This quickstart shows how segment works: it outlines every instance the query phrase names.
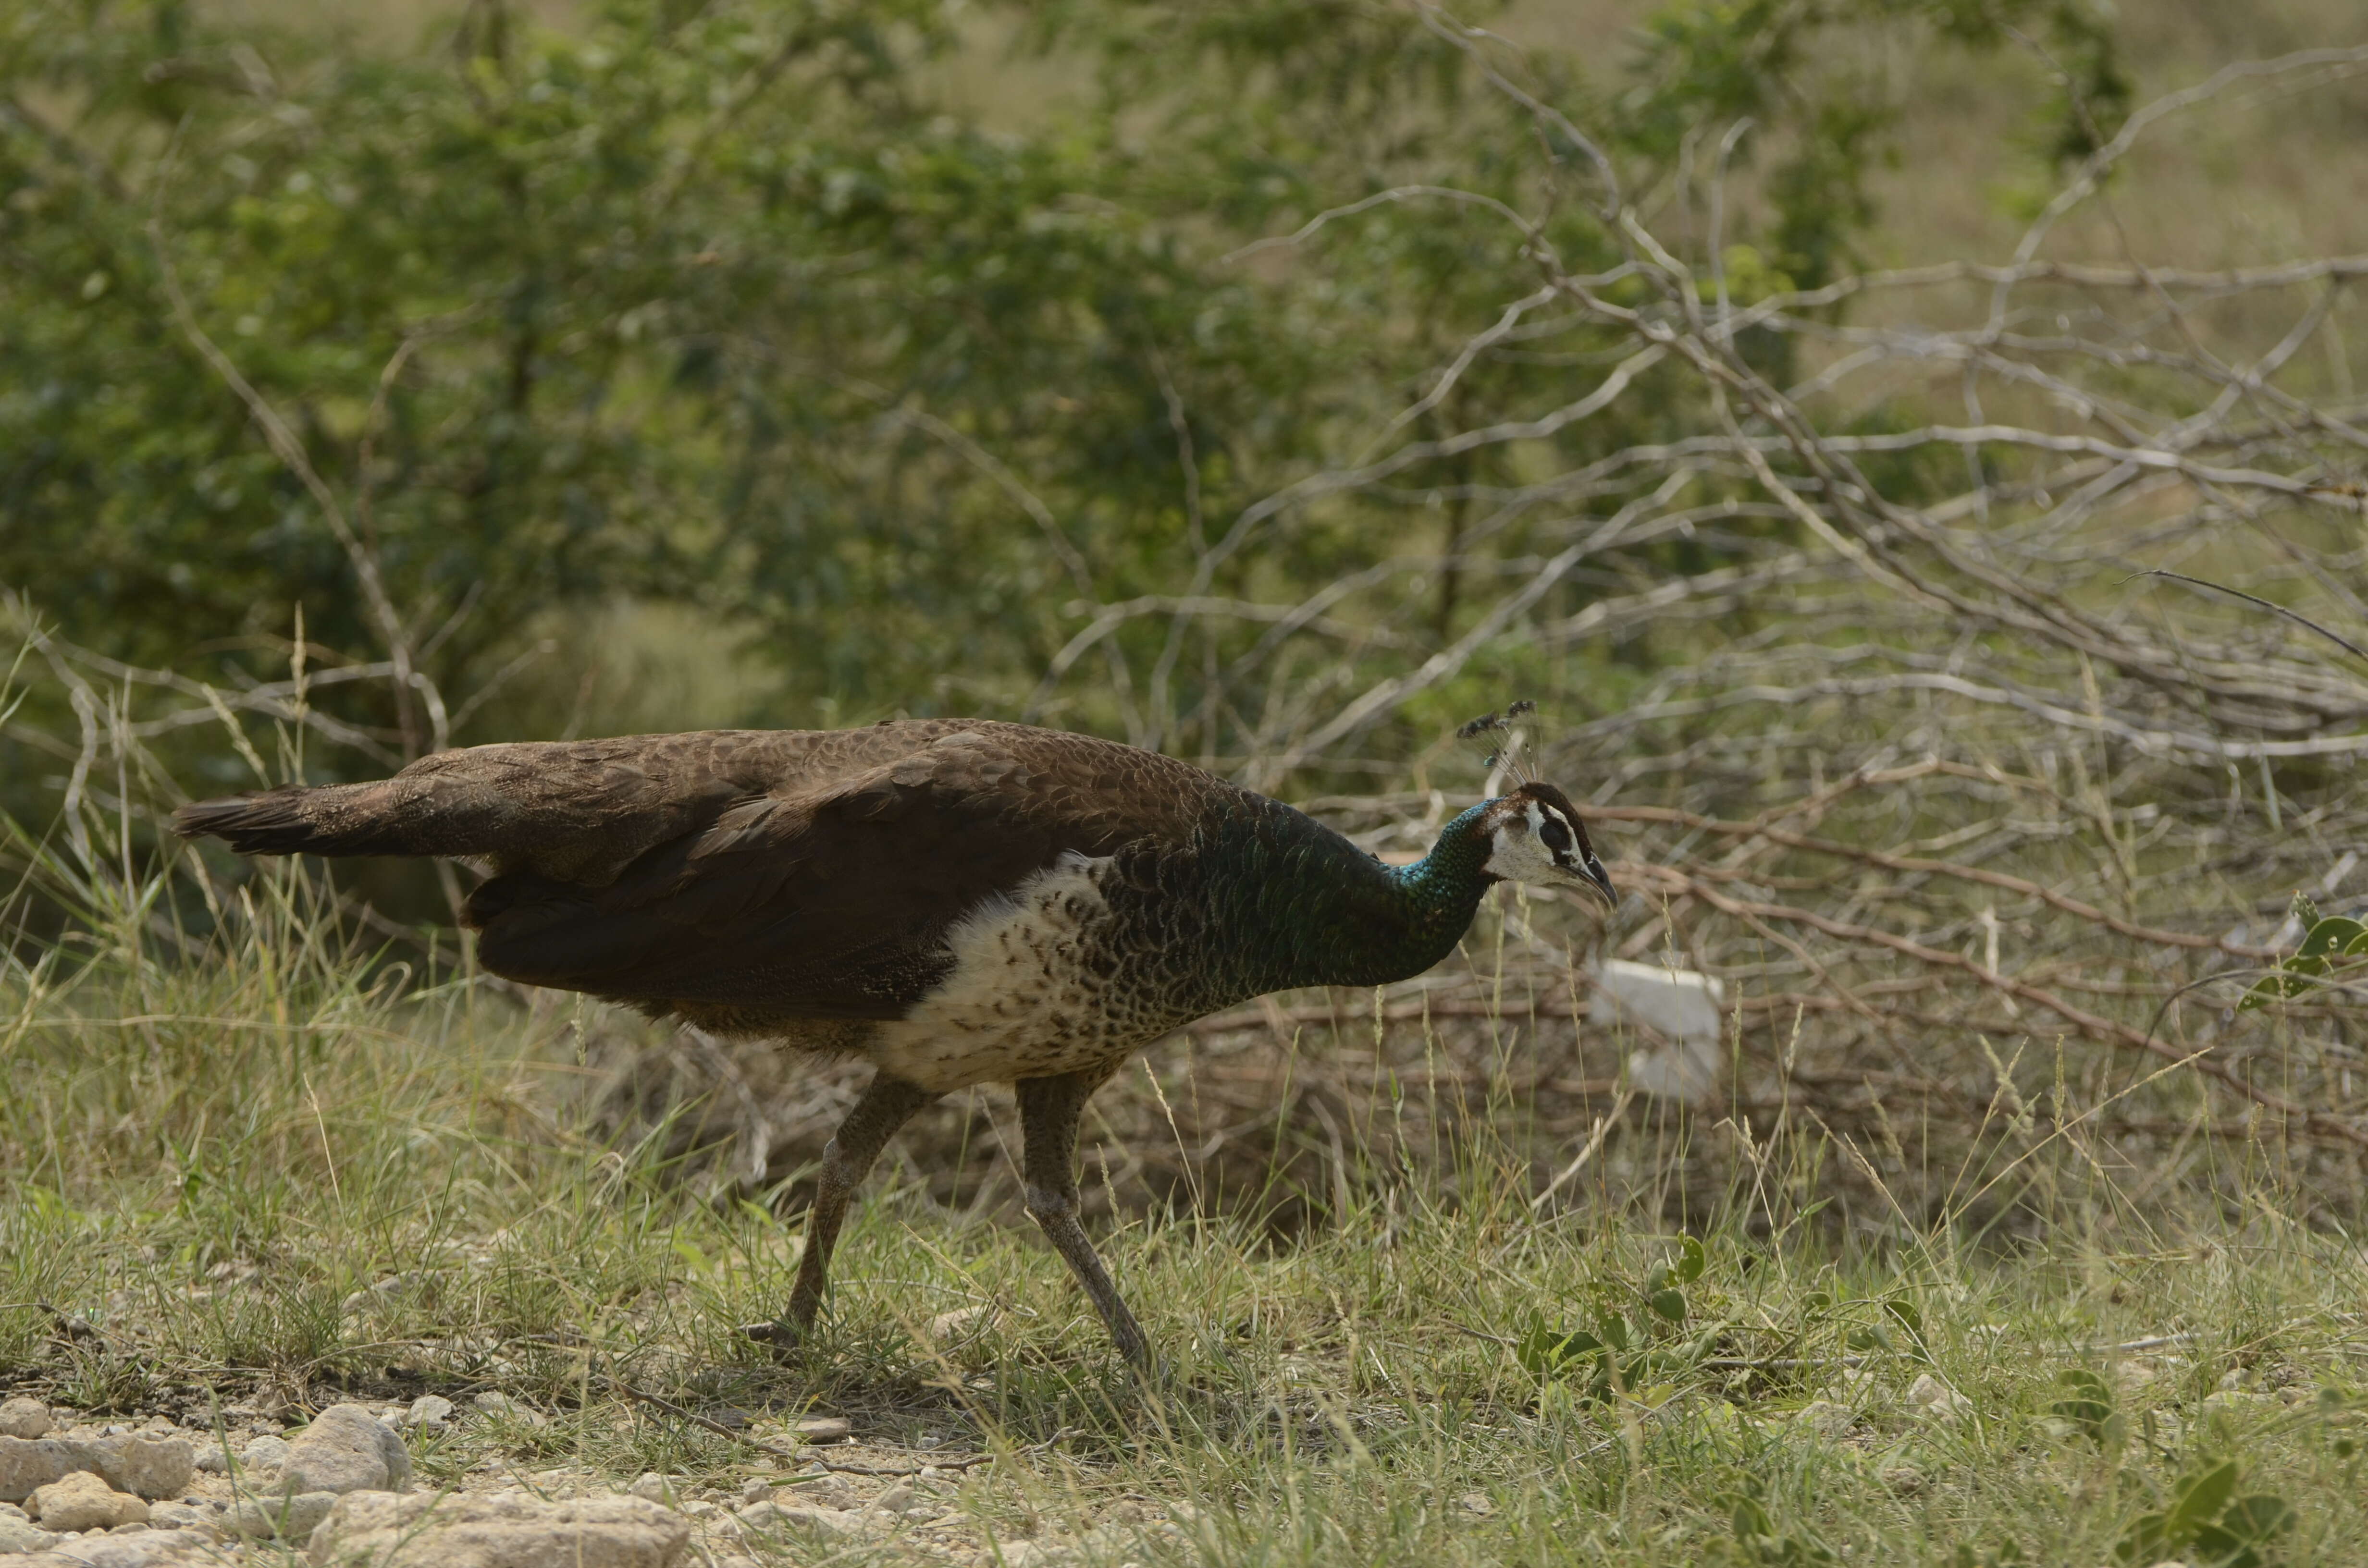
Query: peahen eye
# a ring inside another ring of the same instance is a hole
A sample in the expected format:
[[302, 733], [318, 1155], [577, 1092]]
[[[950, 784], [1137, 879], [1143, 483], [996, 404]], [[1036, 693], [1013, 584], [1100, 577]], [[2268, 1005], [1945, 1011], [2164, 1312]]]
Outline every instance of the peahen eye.
[[1568, 828], [1559, 820], [1550, 818], [1543, 822], [1539, 830], [1539, 836], [1549, 848], [1557, 854], [1566, 853], [1572, 846], [1572, 836]]

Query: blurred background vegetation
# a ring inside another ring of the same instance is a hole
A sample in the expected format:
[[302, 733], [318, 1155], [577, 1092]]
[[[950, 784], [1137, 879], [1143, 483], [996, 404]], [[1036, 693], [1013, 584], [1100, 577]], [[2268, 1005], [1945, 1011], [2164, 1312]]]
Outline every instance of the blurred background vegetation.
[[[1206, 621], [1179, 652], [1167, 619], [1135, 618], [1054, 691], [1039, 677], [1099, 608], [1159, 594], [1282, 603], [1357, 574], [1398, 574], [1385, 614], [1362, 618], [1368, 669], [1453, 642], [1542, 544], [1542, 511], [1464, 543], [1485, 489], [1700, 426], [1703, 389], [1664, 367], [1618, 405], [1523, 448], [1485, 447], [1408, 464], [1384, 488], [1333, 494], [1264, 549], [1212, 550], [1258, 500], [1366, 449], [1506, 301], [1527, 265], [1498, 217], [1470, 203], [1387, 203], [1293, 251], [1241, 247], [1394, 187], [1441, 186], [1534, 207], [1542, 164], [1536, 124], [1413, 8], [1367, 4], [190, 4], [176, 0], [17, 0], [0, 8], [0, 580], [62, 637], [103, 655], [233, 689], [286, 676], [300, 621], [313, 671], [387, 659], [387, 639], [337, 528], [368, 547], [422, 670], [450, 699], [440, 731], [381, 680], [316, 688], [353, 744], [313, 756], [315, 775], [377, 771], [427, 744], [720, 724], [823, 726], [900, 712], [1030, 713], [1226, 762], [1259, 744], [1269, 693], [1229, 675], [1269, 624]], [[1736, 296], [1818, 286], [1845, 267], [1998, 247], [2134, 98], [2219, 60], [2342, 31], [2329, 4], [2160, 0], [2123, 19], [2092, 0], [1530, 0], [1489, 16], [1540, 91], [1608, 152], [1645, 215], [1702, 261], [1701, 179], [1738, 123], [1723, 233]], [[2146, 206], [2194, 266], [2360, 222], [2361, 205], [2302, 200], [2296, 168], [2362, 181], [2358, 91], [2278, 122], [2278, 157], [2235, 126], [2141, 176], [2177, 199]], [[1574, 719], [1611, 710], [1671, 649], [1646, 626], [1544, 659], [1503, 637], [1356, 749], [1400, 761], [1515, 685]], [[1537, 349], [1477, 361], [1412, 434], [1486, 427], [1622, 347], [1583, 324]], [[1533, 607], [1535, 620], [1571, 616], [1620, 576], [1705, 565], [1789, 519], [1611, 551]], [[60, 764], [25, 738], [72, 728], [52, 689], [0, 742], [0, 805], [33, 823], [55, 812]], [[277, 410], [346, 514], [343, 525], [261, 437], [224, 364]], [[1616, 262], [1616, 239], [1584, 203], [1563, 199], [1544, 222], [1574, 271]], [[193, 790], [252, 781], [215, 731], [168, 758]], [[1888, 474], [1914, 500], [1914, 461]]]

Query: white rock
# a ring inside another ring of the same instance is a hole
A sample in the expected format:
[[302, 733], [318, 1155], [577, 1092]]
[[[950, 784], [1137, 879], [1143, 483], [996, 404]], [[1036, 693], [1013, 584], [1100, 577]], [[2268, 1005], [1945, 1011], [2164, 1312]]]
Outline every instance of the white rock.
[[914, 1503], [914, 1490], [910, 1484], [901, 1481], [893, 1484], [871, 1500], [868, 1506], [871, 1511], [880, 1513], [901, 1514], [911, 1508]]
[[404, 1423], [417, 1429], [431, 1431], [438, 1430], [447, 1426], [457, 1409], [451, 1401], [437, 1394], [424, 1394], [413, 1402], [403, 1417]]
[[146, 1530], [136, 1533], [119, 1532], [88, 1536], [52, 1546], [47, 1555], [32, 1560], [42, 1568], [55, 1562], [80, 1568], [211, 1568], [224, 1562], [220, 1549], [210, 1535], [189, 1530]]
[[19, 1518], [0, 1518], [0, 1554], [14, 1554], [43, 1551], [55, 1544], [55, 1537]]
[[74, 1472], [97, 1470], [97, 1459], [88, 1443], [53, 1437], [31, 1439], [0, 1436], [0, 1501], [22, 1501], [34, 1491]]
[[278, 1538], [295, 1542], [304, 1541], [327, 1516], [337, 1500], [337, 1494], [317, 1491], [242, 1500], [222, 1517], [222, 1528], [230, 1534], [256, 1540]]
[[286, 1440], [276, 1436], [266, 1435], [255, 1437], [245, 1446], [240, 1454], [240, 1468], [246, 1471], [278, 1473], [285, 1467], [289, 1455], [289, 1445]]
[[819, 1496], [839, 1498], [849, 1498], [856, 1489], [845, 1476], [833, 1472], [825, 1472], [822, 1474], [800, 1477], [789, 1483], [790, 1489], [802, 1497]]
[[205, 1506], [176, 1501], [152, 1503], [150, 1506], [150, 1524], [159, 1529], [210, 1529], [215, 1522], [216, 1515]]
[[675, 1487], [670, 1478], [659, 1472], [643, 1473], [628, 1490], [629, 1494], [661, 1506], [671, 1504], [675, 1499]]
[[1669, 1038], [1667, 1044], [1632, 1051], [1627, 1063], [1629, 1082], [1639, 1092], [1701, 1105], [1714, 1096], [1722, 1070], [1723, 986], [1717, 979], [1694, 971], [1610, 959], [1599, 967], [1588, 1017], [1599, 1025], [1629, 1018]]
[[290, 1443], [281, 1470], [286, 1488], [294, 1492], [343, 1494], [357, 1491], [400, 1491], [407, 1484], [412, 1469], [409, 1455], [396, 1431], [359, 1404], [345, 1403], [326, 1408]]
[[0, 1435], [27, 1439], [40, 1438], [52, 1430], [53, 1423], [48, 1407], [39, 1400], [17, 1395], [0, 1403]]
[[1849, 1406], [1835, 1402], [1819, 1400], [1813, 1402], [1794, 1413], [1793, 1419], [1795, 1425], [1827, 1437], [1839, 1437], [1847, 1434], [1855, 1424], [1857, 1415]]
[[195, 1467], [195, 1452], [188, 1439], [179, 1435], [157, 1436], [147, 1432], [106, 1437], [90, 1445], [97, 1461], [96, 1468], [116, 1489], [151, 1499], [177, 1495], [187, 1489]]
[[690, 1526], [681, 1516], [640, 1498], [612, 1496], [549, 1503], [524, 1496], [477, 1496], [358, 1492], [343, 1496], [312, 1537], [308, 1558], [317, 1568], [367, 1563], [371, 1568], [526, 1568], [529, 1565], [565, 1564], [567, 1568], [672, 1568], [689, 1544]]
[[1910, 1408], [1926, 1419], [1952, 1422], [1971, 1414], [1974, 1407], [1970, 1399], [1952, 1388], [1930, 1372], [1919, 1375], [1908, 1391], [1907, 1398]]
[[814, 1417], [802, 1420], [795, 1425], [794, 1431], [802, 1440], [814, 1444], [831, 1444], [847, 1440], [850, 1435], [850, 1425], [845, 1417]]
[[36, 1490], [28, 1500], [28, 1512], [45, 1531], [60, 1532], [110, 1528], [128, 1523], [147, 1523], [148, 1505], [132, 1494], [113, 1490], [98, 1474], [79, 1471]]
[[1605, 960], [1595, 972], [1596, 986], [1590, 1003], [1590, 1021], [1606, 1024], [1625, 1017], [1673, 1038], [1719, 1040], [1723, 1033], [1723, 986], [1717, 979], [1693, 971], [1621, 960]]
[[765, 1501], [738, 1510], [735, 1516], [745, 1534], [779, 1535], [786, 1531], [798, 1531], [830, 1539], [860, 1534], [865, 1523], [856, 1513], [797, 1503], [784, 1504]]
[[944, 1346], [967, 1338], [991, 1324], [994, 1313], [991, 1306], [980, 1305], [943, 1312], [931, 1317], [925, 1325], [925, 1336], [933, 1346]]

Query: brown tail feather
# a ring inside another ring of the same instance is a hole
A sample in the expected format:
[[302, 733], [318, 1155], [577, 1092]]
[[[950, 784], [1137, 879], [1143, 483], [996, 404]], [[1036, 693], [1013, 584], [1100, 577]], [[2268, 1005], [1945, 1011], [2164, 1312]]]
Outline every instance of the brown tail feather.
[[397, 855], [414, 853], [398, 824], [370, 809], [370, 793], [385, 793], [382, 783], [346, 786], [292, 787], [185, 805], [174, 812], [174, 830], [184, 837], [218, 836], [241, 855]]

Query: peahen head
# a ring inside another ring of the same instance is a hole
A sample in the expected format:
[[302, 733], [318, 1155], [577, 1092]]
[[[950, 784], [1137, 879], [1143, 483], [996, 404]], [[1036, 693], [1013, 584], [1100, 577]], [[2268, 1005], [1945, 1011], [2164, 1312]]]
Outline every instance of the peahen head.
[[1507, 881], [1551, 887], [1580, 881], [1616, 907], [1619, 897], [1593, 849], [1575, 807], [1563, 790], [1534, 777], [1522, 761], [1522, 735], [1515, 722], [1536, 712], [1535, 702], [1515, 701], [1501, 713], [1491, 711], [1459, 727], [1456, 737], [1469, 741], [1489, 736], [1505, 737], [1486, 759], [1489, 768], [1508, 770], [1519, 784], [1511, 792], [1484, 802], [1450, 824], [1440, 844], [1442, 850], [1459, 835], [1485, 853], [1478, 869], [1484, 881]]
[[1487, 846], [1482, 871], [1490, 879], [1548, 886], [1583, 884], [1615, 906], [1619, 898], [1606, 871], [1593, 849], [1576, 808], [1561, 790], [1542, 781], [1530, 781], [1476, 809], [1465, 830]]

